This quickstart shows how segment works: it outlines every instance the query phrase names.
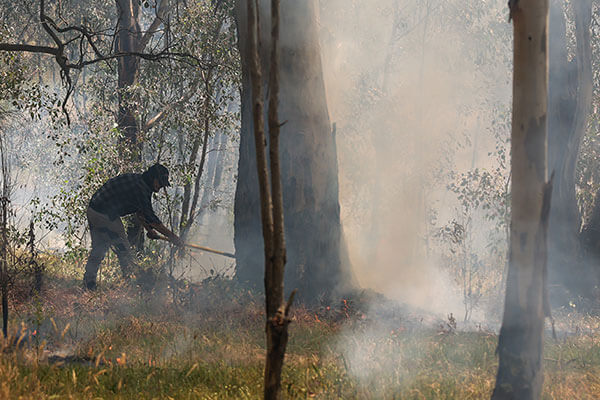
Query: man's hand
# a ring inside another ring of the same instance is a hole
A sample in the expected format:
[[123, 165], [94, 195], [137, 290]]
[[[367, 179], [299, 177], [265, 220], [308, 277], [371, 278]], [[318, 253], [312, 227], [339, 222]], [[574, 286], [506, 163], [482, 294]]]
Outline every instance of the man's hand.
[[176, 235], [173, 235], [169, 240], [175, 245], [181, 248], [185, 247], [185, 243]]
[[153, 224], [147, 224], [148, 236], [152, 230], [156, 235], [156, 231], [162, 234], [168, 240], [175, 245], [181, 248], [185, 247], [185, 243], [174, 233], [161, 223], [157, 223]]

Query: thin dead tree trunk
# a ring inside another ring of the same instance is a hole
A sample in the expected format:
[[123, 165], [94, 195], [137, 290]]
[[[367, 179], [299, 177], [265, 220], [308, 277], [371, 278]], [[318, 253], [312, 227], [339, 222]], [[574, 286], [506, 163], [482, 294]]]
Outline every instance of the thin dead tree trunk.
[[210, 115], [209, 111], [210, 99], [212, 92], [210, 86], [211, 72], [210, 70], [205, 78], [205, 101], [204, 105], [206, 114], [204, 121], [204, 130], [201, 137], [200, 134], [195, 140], [190, 158], [190, 165], [195, 166], [197, 156], [200, 144], [200, 136], [202, 139], [201, 157], [197, 172], [194, 179], [194, 190], [192, 199], [192, 189], [191, 182], [186, 183], [184, 190], [184, 196], [182, 206], [180, 226], [180, 233], [184, 240], [190, 228], [195, 215], [200, 188], [200, 180], [202, 176], [207, 153], [210, 130]]
[[[184, 195], [182, 203], [180, 224], [179, 225], [181, 236], [185, 239], [196, 216], [196, 210], [200, 189], [200, 183], [203, 172], [206, 159], [210, 129], [210, 121], [211, 115], [210, 106], [212, 95], [217, 95], [222, 85], [218, 82], [211, 84], [213, 77], [213, 68], [209, 68], [207, 72], [202, 74], [205, 89], [204, 100], [204, 110], [205, 114], [203, 135], [198, 135], [194, 142], [190, 157], [189, 163], [194, 169], [200, 145], [200, 139], [202, 138], [202, 145], [200, 165], [194, 179], [194, 191], [192, 196], [192, 182], [187, 182], [184, 187]], [[225, 19], [223, 14], [213, 33], [213, 38], [217, 37], [223, 26]], [[208, 55], [210, 59], [210, 54], [202, 56], [203, 60]]]
[[35, 237], [34, 224], [33, 220], [31, 220], [28, 234], [29, 238], [28, 245], [28, 249], [30, 254], [29, 263], [30, 268], [32, 268], [34, 277], [34, 281], [33, 290], [34, 294], [39, 295], [41, 292], [43, 284], [43, 265], [39, 263], [36, 259], [35, 242]]
[[265, 399], [277, 399], [281, 397], [281, 373], [288, 339], [289, 311], [295, 292], [294, 290], [286, 306], [284, 302], [284, 271], [286, 259], [283, 200], [279, 151], [279, 144], [280, 124], [278, 118], [279, 72], [279, 10], [280, 4], [279, 0], [271, 0], [271, 33], [272, 37], [271, 60], [269, 82], [269, 107], [268, 111], [269, 131], [269, 153], [271, 172], [273, 226], [272, 232], [274, 244], [270, 273], [265, 275], [265, 288], [267, 308], [266, 332], [267, 338], [267, 357], [265, 371], [265, 386], [264, 391]]
[[0, 199], [2, 216], [2, 225], [1, 238], [2, 242], [1, 247], [1, 276], [2, 306], [3, 332], [4, 337], [7, 338], [8, 326], [8, 264], [7, 233], [7, 216], [8, 198], [3, 194], [2, 198]]
[[271, 0], [272, 33], [270, 74], [269, 81], [269, 152], [271, 176], [271, 187], [269, 188], [269, 175], [265, 150], [266, 142], [264, 122], [261, 71], [257, 41], [259, 37], [258, 6], [255, 0], [249, 0], [248, 5], [248, 30], [250, 70], [252, 86], [252, 97], [255, 145], [259, 186], [265, 262], [266, 326], [267, 351], [264, 381], [264, 399], [281, 399], [281, 373], [288, 339], [289, 311], [295, 290], [285, 305], [283, 296], [284, 292], [283, 283], [285, 259], [285, 246], [283, 212], [283, 201], [279, 155], [279, 125], [278, 118], [279, 64], [278, 58], [279, 36], [279, 0]]
[[4, 137], [0, 137], [0, 165], [2, 176], [0, 199], [1, 214], [0, 249], [0, 280], [2, 303], [3, 334], [6, 339], [8, 333], [8, 250], [7, 226], [8, 210], [8, 206], [10, 194], [9, 171], [7, 160]]
[[504, 315], [498, 344], [499, 364], [496, 385], [492, 396], [493, 400], [508, 399], [531, 400], [540, 399], [543, 382], [542, 365], [544, 319], [549, 313], [546, 288], [547, 272], [547, 230], [550, 205], [551, 183], [546, 183], [547, 169], [547, 148], [548, 38], [548, 0], [510, 0], [509, 5], [514, 27], [514, 66], [512, 134], [512, 169], [511, 200], [512, 204], [509, 261]]
[[191, 227], [191, 222], [195, 217], [200, 190], [200, 183], [204, 170], [206, 159], [210, 130], [210, 116], [209, 109], [211, 93], [210, 84], [208, 78], [205, 83], [206, 89], [206, 93], [205, 104], [206, 114], [204, 122], [204, 134], [203, 141], [200, 164], [199, 165], [194, 184], [194, 194], [189, 212], [188, 223], [184, 228], [182, 234], [184, 238], [186, 237], [190, 227]]

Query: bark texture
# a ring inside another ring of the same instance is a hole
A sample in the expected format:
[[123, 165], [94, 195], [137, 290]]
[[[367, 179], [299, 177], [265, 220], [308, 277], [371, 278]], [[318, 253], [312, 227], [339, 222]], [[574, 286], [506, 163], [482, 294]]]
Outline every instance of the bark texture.
[[[317, 31], [315, 0], [300, 1], [283, 0], [281, 9], [280, 118], [282, 122], [280, 152], [284, 211], [286, 223], [287, 261], [285, 284], [290, 287], [297, 287], [302, 298], [309, 300], [332, 295], [336, 288], [343, 290], [351, 286], [351, 277], [346, 249], [343, 244], [338, 193], [337, 157], [326, 101]], [[240, 53], [242, 57], [243, 87], [242, 100], [242, 123], [238, 177], [235, 202], [235, 244], [237, 260], [237, 279], [259, 288], [263, 257], [256, 251], [260, 246], [260, 230], [257, 180], [255, 169], [255, 150], [251, 135], [253, 129], [249, 104], [249, 85], [248, 60], [244, 59], [247, 43], [244, 33], [246, 29], [245, 0], [239, 0], [237, 10]], [[263, 34], [270, 31], [267, 2], [259, 1], [259, 15], [262, 50], [261, 54], [262, 65], [267, 65], [271, 43], [269, 35]], [[262, 79], [263, 93], [268, 93], [268, 81]], [[265, 68], [262, 76], [269, 76]]]
[[491, 399], [539, 399], [543, 382], [542, 367], [542, 354], [544, 317], [549, 312], [546, 294], [546, 250], [548, 216], [550, 204], [551, 185], [546, 183], [547, 168], [546, 155], [547, 137], [548, 33], [548, 0], [509, 1], [511, 16], [514, 22], [514, 76], [513, 89], [512, 148], [511, 220], [509, 266], [504, 314], [498, 347], [499, 363], [496, 385]]

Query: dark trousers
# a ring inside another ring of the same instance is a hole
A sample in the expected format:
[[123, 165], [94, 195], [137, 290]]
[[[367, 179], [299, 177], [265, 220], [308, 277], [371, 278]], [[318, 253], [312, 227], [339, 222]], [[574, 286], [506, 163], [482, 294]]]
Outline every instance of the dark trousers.
[[92, 246], [87, 262], [84, 277], [84, 282], [89, 289], [95, 287], [98, 269], [107, 251], [112, 248], [117, 255], [123, 276], [128, 277], [134, 262], [133, 254], [120, 218], [116, 218], [111, 221], [107, 215], [97, 212], [88, 206], [87, 215], [91, 238]]

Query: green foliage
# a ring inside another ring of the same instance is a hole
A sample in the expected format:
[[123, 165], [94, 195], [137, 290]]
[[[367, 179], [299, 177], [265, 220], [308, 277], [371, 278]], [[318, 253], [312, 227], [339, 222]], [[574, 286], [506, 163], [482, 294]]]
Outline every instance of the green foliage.
[[[454, 179], [446, 188], [455, 195], [459, 205], [456, 211], [456, 217], [446, 224], [438, 228], [434, 235], [437, 239], [446, 244], [449, 252], [442, 255], [446, 262], [446, 267], [461, 288], [465, 312], [464, 321], [468, 320], [483, 297], [488, 297], [489, 303], [498, 303], [503, 286], [507, 260], [506, 256], [509, 237], [510, 207], [509, 176], [506, 153], [508, 144], [507, 133], [507, 122], [493, 123], [496, 140], [495, 150], [487, 155], [493, 157], [496, 167], [490, 170], [475, 168], [460, 174], [451, 174]], [[483, 231], [476, 226], [481, 221], [489, 221], [494, 229]], [[486, 235], [482, 238], [486, 243], [486, 251], [482, 252], [477, 243], [481, 241], [480, 235]], [[500, 118], [500, 122], [508, 120]]]
[[[89, 112], [87, 116], [91, 130], [88, 141], [79, 147], [86, 150], [83, 156], [89, 160], [84, 181], [78, 193], [87, 198], [99, 184], [112, 174], [139, 169], [158, 160], [170, 168], [172, 186], [192, 185], [198, 173], [199, 154], [205, 127], [209, 128], [209, 138], [219, 131], [231, 135], [237, 130], [239, 122], [237, 107], [233, 105], [238, 96], [240, 80], [239, 58], [235, 44], [235, 28], [231, 3], [227, 3], [218, 10], [208, 1], [198, 0], [187, 4], [176, 17], [171, 18], [168, 35], [160, 39], [174, 51], [193, 54], [199, 61], [189, 63], [167, 60], [156, 62], [142, 61], [139, 81], [120, 94], [128, 106], [136, 110], [144, 149], [142, 165], [130, 166], [122, 162], [124, 149], [114, 150], [119, 143], [118, 134], [100, 143], [98, 138], [105, 136], [108, 126], [112, 125], [113, 115], [117, 102], [116, 92], [108, 84], [112, 70], [101, 64], [86, 84], [86, 90], [94, 96], [88, 100]], [[166, 220], [172, 224], [180, 218], [182, 194], [174, 189], [168, 193], [168, 200], [160, 193], [159, 208]], [[161, 119], [158, 124], [148, 125], [158, 115]]]
[[[66, 127], [60, 106], [64, 95], [57, 67], [51, 57], [25, 53], [1, 53], [0, 84], [0, 116], [12, 117], [11, 137], [28, 136], [25, 146], [21, 146], [17, 164], [18, 170], [44, 177], [28, 205], [36, 220], [48, 230], [62, 233], [68, 251], [79, 251], [85, 244], [85, 210], [92, 193], [109, 178], [123, 172], [140, 172], [158, 159], [170, 168], [173, 187], [167, 197], [159, 195], [157, 211], [176, 231], [183, 193], [176, 186], [193, 184], [198, 173], [198, 149], [202, 148], [204, 131], [208, 126], [209, 140], [218, 132], [232, 137], [239, 126], [238, 96], [241, 77], [232, 2], [221, 2], [218, 10], [210, 0], [197, 0], [179, 4], [152, 39], [147, 50], [166, 47], [173, 52], [189, 53], [194, 57], [184, 62], [167, 59], [156, 61], [141, 60], [138, 81], [119, 94], [117, 90], [117, 61], [113, 59], [89, 66], [73, 77], [77, 83], [68, 106], [72, 124]], [[62, 24], [83, 25], [98, 33], [94, 40], [102, 53], [108, 53], [114, 44], [109, 37], [118, 16], [114, 1], [97, 3], [67, 1], [47, 4], [46, 12]], [[0, 40], [17, 43], [23, 34], [32, 41], [45, 42], [45, 32], [26, 22], [28, 18], [39, 18], [33, 10], [40, 5], [26, 3], [7, 10], [0, 27]], [[130, 163], [132, 149], [127, 146], [115, 124], [120, 95], [123, 105], [136, 109], [136, 116], [144, 149], [140, 162]], [[156, 5], [152, 2], [139, 2], [144, 7], [141, 20], [143, 27], [156, 17]], [[208, 197], [208, 204], [201, 204], [198, 208], [219, 204], [220, 199]], [[34, 121], [21, 127], [23, 114]], [[76, 43], [68, 43], [74, 55], [79, 51]], [[149, 125], [149, 121], [157, 117], [159, 122]], [[23, 25], [23, 33], [14, 28]]]

